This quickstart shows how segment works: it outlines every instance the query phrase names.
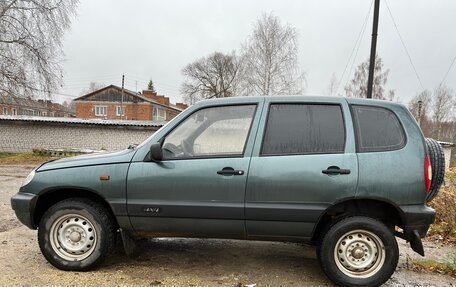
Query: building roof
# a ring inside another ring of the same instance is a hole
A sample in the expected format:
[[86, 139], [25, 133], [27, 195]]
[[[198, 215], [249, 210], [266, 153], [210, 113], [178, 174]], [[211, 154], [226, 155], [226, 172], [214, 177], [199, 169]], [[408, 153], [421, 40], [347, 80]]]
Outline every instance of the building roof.
[[29, 97], [23, 98], [25, 97], [20, 97], [8, 95], [0, 95], [0, 104], [10, 105], [15, 107], [28, 108], [33, 109], [44, 110], [59, 111], [67, 113], [74, 114], [74, 112], [60, 104], [52, 102], [48, 100], [38, 99], [40, 100], [35, 100]]
[[[162, 104], [152, 99], [146, 97], [141, 94], [124, 88], [124, 93], [130, 96], [139, 98], [140, 99], [147, 102], [163, 107], [173, 109], [179, 111], [183, 111], [183, 110], [173, 104], [167, 105]], [[122, 90], [122, 88], [112, 84], [110, 85], [92, 92], [74, 99], [73, 101], [85, 101], [87, 97], [88, 98], [98, 93], [110, 88], [114, 88], [120, 91]]]
[[0, 104], [10, 105], [20, 107], [30, 108], [37, 109], [47, 109], [47, 107], [41, 103], [30, 98], [29, 97], [25, 98], [7, 95], [0, 95]]
[[52, 123], [75, 124], [97, 125], [110, 126], [126, 126], [149, 127], [156, 127], [158, 128], [162, 126], [167, 123], [165, 121], [155, 122], [155, 121], [121, 120], [90, 119], [73, 118], [57, 117], [49, 117], [27, 116], [16, 116], [0, 115], [0, 121], [4, 120], [7, 121], [14, 121], [35, 122]]

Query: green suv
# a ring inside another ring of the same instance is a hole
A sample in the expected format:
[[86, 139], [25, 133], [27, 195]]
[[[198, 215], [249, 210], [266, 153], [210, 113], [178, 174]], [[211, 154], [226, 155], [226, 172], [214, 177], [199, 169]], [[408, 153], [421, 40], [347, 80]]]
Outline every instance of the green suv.
[[241, 97], [203, 101], [187, 109], [141, 144], [119, 152], [97, 154], [57, 160], [42, 164], [28, 176], [19, 191], [12, 199], [12, 206], [21, 222], [30, 228], [38, 230], [39, 245], [43, 254], [52, 265], [63, 270], [85, 271], [99, 265], [112, 248], [119, 232], [128, 254], [133, 250], [135, 239], [141, 237], [193, 237], [302, 242], [314, 243], [317, 247], [317, 258], [325, 274], [337, 284], [352, 286], [375, 286], [384, 283], [396, 269], [399, 253], [395, 236], [408, 240], [413, 250], [424, 255], [421, 241], [435, 217], [435, 211], [424, 204], [436, 196], [443, 178], [443, 155], [438, 143], [424, 137], [413, 117], [403, 105], [384, 101], [334, 97]]

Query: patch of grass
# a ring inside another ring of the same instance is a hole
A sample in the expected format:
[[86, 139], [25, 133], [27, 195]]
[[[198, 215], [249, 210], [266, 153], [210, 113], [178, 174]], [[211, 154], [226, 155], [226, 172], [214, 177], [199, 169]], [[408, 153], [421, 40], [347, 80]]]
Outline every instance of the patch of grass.
[[56, 159], [56, 157], [45, 156], [43, 155], [38, 155], [34, 153], [30, 152], [26, 152], [28, 153], [0, 153], [0, 165], [26, 165], [31, 164], [29, 165], [34, 165], [47, 161], [54, 159]]
[[434, 261], [436, 260], [413, 260], [412, 262], [415, 269], [433, 272], [436, 272], [442, 274], [447, 274], [456, 277], [456, 253], [454, 253], [450, 255], [450, 262], [443, 262], [445, 263]]
[[450, 168], [450, 170], [445, 173], [445, 177], [444, 178], [446, 182], [450, 181], [451, 182], [456, 182], [456, 167], [454, 168]]

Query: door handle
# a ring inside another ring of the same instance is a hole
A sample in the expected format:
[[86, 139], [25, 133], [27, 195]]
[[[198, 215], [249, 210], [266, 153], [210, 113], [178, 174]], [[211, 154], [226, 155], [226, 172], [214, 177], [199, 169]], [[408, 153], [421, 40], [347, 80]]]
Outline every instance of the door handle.
[[331, 166], [324, 170], [322, 170], [322, 171], [323, 174], [332, 175], [342, 174], [347, 175], [345, 174], [350, 174], [351, 171], [348, 169], [340, 169], [339, 167], [335, 166]]
[[242, 170], [235, 170], [231, 167], [226, 167], [221, 170], [217, 171], [217, 174], [225, 176], [232, 175], [243, 175], [244, 173], [244, 171]]

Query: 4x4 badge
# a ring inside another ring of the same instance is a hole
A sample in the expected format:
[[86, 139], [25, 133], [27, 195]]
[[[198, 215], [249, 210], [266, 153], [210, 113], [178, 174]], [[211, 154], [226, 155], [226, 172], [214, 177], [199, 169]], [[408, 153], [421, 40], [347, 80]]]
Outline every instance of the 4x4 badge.
[[144, 207], [143, 210], [144, 212], [151, 213], [158, 213], [160, 212], [160, 208], [158, 207]]

